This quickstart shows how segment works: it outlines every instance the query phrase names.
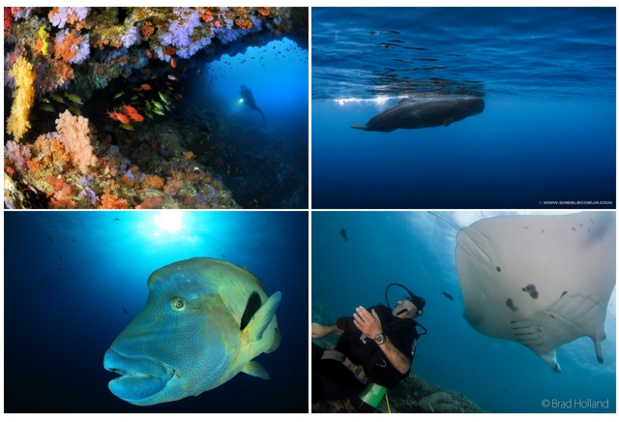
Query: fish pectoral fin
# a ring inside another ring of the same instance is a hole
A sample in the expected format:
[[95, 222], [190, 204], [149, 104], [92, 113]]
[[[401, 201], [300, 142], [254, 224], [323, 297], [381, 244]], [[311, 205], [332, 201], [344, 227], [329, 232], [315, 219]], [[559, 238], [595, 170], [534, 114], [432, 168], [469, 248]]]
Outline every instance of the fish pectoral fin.
[[281, 334], [278, 328], [276, 328], [274, 334], [273, 342], [272, 343], [268, 350], [265, 351], [265, 353], [270, 353], [272, 352], [278, 348], [281, 342]]
[[452, 118], [448, 118], [444, 120], [444, 126], [447, 127], [452, 123], [453, 123], [454, 120]]
[[366, 125], [358, 124], [359, 123], [354, 123], [349, 126], [352, 128], [364, 130], [366, 129]]
[[267, 380], [270, 378], [268, 373], [262, 365], [254, 361], [249, 361], [243, 368], [241, 372], [245, 373], [249, 375]]
[[257, 310], [245, 328], [249, 334], [249, 339], [251, 342], [258, 341], [261, 339], [265, 331], [275, 316], [275, 313], [281, 300], [281, 292], [276, 292]]

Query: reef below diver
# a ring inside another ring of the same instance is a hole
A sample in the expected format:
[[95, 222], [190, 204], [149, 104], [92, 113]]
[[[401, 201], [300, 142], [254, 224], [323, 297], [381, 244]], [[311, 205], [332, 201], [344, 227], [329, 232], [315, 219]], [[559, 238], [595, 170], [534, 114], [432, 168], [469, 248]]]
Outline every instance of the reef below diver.
[[249, 88], [244, 85], [242, 85], [240, 89], [241, 89], [240, 94], [243, 100], [244, 104], [248, 106], [250, 108], [255, 110], [259, 112], [264, 122], [265, 121], [266, 121], [264, 114], [260, 108], [256, 105], [255, 99], [252, 92]]
[[354, 123], [349, 127], [368, 131], [389, 132], [399, 129], [415, 129], [442, 126], [448, 126], [452, 123], [483, 112], [485, 105], [484, 100], [478, 96], [453, 97], [445, 96], [427, 98], [407, 98], [402, 100], [394, 106], [373, 117], [364, 125]]

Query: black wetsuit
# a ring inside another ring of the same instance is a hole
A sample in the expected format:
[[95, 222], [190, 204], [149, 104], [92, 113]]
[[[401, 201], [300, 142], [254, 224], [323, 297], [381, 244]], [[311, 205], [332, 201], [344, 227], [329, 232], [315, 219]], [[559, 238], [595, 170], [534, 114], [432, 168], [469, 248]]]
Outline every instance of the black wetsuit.
[[[363, 366], [365, 372], [369, 380], [389, 388], [408, 376], [409, 372], [402, 374], [396, 370], [373, 339], [367, 338], [361, 340], [362, 332], [355, 326], [353, 317], [342, 317], [337, 320], [337, 327], [344, 330], [335, 348], [346, 355], [354, 364]], [[362, 382], [358, 381], [353, 372], [339, 361], [328, 359], [321, 359], [324, 349], [314, 344], [312, 344], [312, 403], [324, 400], [331, 400], [356, 397], [367, 387]], [[395, 346], [399, 350], [412, 361], [414, 356], [416, 341], [419, 337], [416, 328], [417, 323], [411, 319], [403, 319], [393, 316], [391, 309], [383, 305], [378, 305], [368, 310], [374, 309], [379, 317], [383, 332]]]

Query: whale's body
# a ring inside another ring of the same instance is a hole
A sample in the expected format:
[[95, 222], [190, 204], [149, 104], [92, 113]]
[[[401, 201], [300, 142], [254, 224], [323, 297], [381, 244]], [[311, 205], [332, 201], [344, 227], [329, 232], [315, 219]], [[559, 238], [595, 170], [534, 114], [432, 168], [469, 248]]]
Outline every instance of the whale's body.
[[441, 126], [448, 126], [452, 123], [480, 113], [484, 110], [484, 100], [479, 96], [451, 97], [445, 97], [426, 98], [404, 99], [394, 106], [373, 117], [364, 125], [353, 123], [351, 128], [369, 131], [390, 132], [397, 129], [414, 129]]

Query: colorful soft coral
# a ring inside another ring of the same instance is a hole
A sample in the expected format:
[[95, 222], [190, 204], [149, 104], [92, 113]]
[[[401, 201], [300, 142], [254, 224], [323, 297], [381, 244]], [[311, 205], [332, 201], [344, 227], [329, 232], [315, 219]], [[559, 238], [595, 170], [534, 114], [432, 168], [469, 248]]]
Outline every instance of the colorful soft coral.
[[36, 77], [36, 74], [33, 69], [33, 65], [21, 55], [15, 62], [9, 71], [8, 76], [14, 79], [16, 89], [13, 93], [14, 98], [11, 107], [11, 112], [6, 124], [7, 126], [6, 130], [8, 134], [12, 134], [18, 143], [30, 127], [29, 117], [31, 109], [34, 103], [35, 91], [34, 85]]
[[80, 35], [76, 29], [74, 29], [61, 31], [56, 34], [54, 53], [55, 57], [71, 64], [79, 64], [88, 58], [90, 53], [89, 38], [89, 34]]

